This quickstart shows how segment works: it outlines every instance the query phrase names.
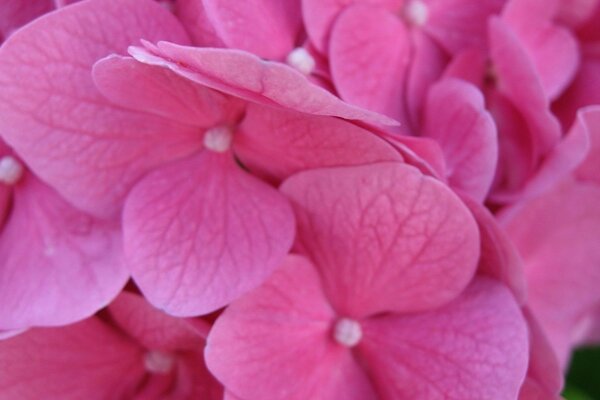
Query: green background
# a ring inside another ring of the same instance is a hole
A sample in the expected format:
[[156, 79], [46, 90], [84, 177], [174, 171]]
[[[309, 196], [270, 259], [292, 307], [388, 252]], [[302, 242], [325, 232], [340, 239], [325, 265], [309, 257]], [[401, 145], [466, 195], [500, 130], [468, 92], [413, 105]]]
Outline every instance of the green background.
[[583, 348], [575, 352], [567, 377], [567, 381], [566, 388], [562, 396], [569, 400], [600, 400], [600, 346], [593, 348]]

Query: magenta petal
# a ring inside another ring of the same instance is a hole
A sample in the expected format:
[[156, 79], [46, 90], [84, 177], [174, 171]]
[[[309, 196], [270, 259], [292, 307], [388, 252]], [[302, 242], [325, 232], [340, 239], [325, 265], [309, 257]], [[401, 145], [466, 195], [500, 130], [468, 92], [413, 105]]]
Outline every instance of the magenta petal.
[[234, 141], [234, 151], [244, 164], [252, 170], [278, 180], [284, 179], [293, 173], [310, 168], [364, 164], [381, 161], [402, 161], [402, 156], [388, 143], [373, 133], [341, 119], [308, 115], [292, 111], [278, 110], [250, 104]]
[[283, 63], [265, 61], [254, 55], [240, 50], [190, 47], [160, 41], [156, 47], [146, 42], [146, 49], [131, 47], [129, 51], [140, 62], [169, 68], [180, 75], [200, 84], [257, 103], [270, 106], [276, 106], [315, 115], [328, 115], [378, 124], [397, 125], [395, 121], [389, 118], [345, 103], [326, 90], [311, 83], [304, 74]]
[[163, 68], [148, 66], [137, 61], [130, 57], [111, 55], [97, 62], [93, 68], [93, 78], [98, 90], [113, 103], [135, 111], [147, 112], [171, 120], [197, 126], [210, 127], [222, 121], [227, 110], [228, 100], [224, 95], [193, 83]]
[[30, 0], [26, 1], [18, 0], [3, 0], [0, 4], [0, 43], [12, 33], [12, 31], [18, 28], [36, 18], [54, 9], [54, 5], [52, 0]]
[[237, 0], [202, 0], [207, 17], [212, 23], [218, 35], [223, 41], [227, 47], [245, 50], [267, 59], [282, 60], [293, 48], [301, 29], [300, 8], [300, 0], [246, 0], [241, 2]]
[[527, 327], [519, 309], [511, 295], [503, 286], [492, 280], [478, 277], [460, 297], [440, 309], [419, 315], [392, 315], [369, 319], [363, 322], [364, 341], [359, 348], [360, 354], [370, 368], [373, 381], [383, 399], [516, 399], [527, 369], [528, 357]]
[[463, 81], [455, 79], [444, 79], [431, 88], [426, 102], [423, 133], [439, 142], [445, 156], [448, 180], [452, 187], [470, 196], [476, 200], [482, 202], [490, 189], [495, 173], [498, 155], [497, 134], [494, 122], [490, 114], [486, 111], [483, 96], [476, 87]]
[[404, 97], [405, 82], [410, 59], [411, 45], [409, 33], [401, 20], [386, 9], [369, 5], [358, 4], [346, 8], [336, 20], [331, 35], [329, 50], [330, 65], [333, 82], [341, 98], [353, 104], [384, 114], [401, 121], [407, 121]]
[[595, 106], [593, 107], [587, 108], [578, 115], [578, 120], [575, 124], [583, 122], [586, 126], [589, 134], [590, 146], [589, 153], [583, 162], [578, 167], [575, 174], [578, 179], [593, 182], [600, 186], [600, 106]]
[[336, 344], [330, 337], [334, 315], [322, 291], [319, 275], [310, 262], [303, 257], [292, 255], [286, 261], [263, 286], [232, 304], [215, 323], [207, 341], [206, 358], [209, 369], [225, 386], [228, 391], [242, 399], [298, 400], [315, 399], [333, 400], [337, 399], [360, 400], [376, 400], [364, 373], [352, 357], [348, 349]]
[[457, 296], [472, 278], [479, 255], [479, 238], [476, 224], [468, 210], [450, 190], [438, 181], [423, 175], [414, 168], [402, 163], [380, 163], [357, 167], [331, 168], [301, 172], [287, 179], [281, 186], [281, 191], [289, 197], [296, 213], [300, 248], [308, 254], [323, 276], [325, 291], [338, 312], [343, 315], [359, 317], [387, 311], [418, 311], [438, 306]]
[[229, 154], [217, 154], [207, 150], [199, 155], [173, 163], [157, 170], [145, 177], [132, 191], [126, 202], [123, 219], [126, 255], [135, 281], [151, 303], [173, 315], [186, 316], [209, 313], [227, 304], [249, 290], [261, 284], [281, 262], [292, 245], [294, 230], [294, 219], [288, 203], [277, 191], [238, 168]]
[[110, 0], [85, 1], [66, 7], [39, 19], [20, 30], [9, 38], [0, 50], [0, 132], [7, 143], [11, 145], [41, 179], [49, 183], [74, 204], [88, 211], [104, 215], [117, 213], [129, 184], [170, 151], [181, 153], [186, 149], [165, 149], [164, 140], [157, 139], [173, 135], [176, 142], [185, 128], [146, 114], [132, 113], [110, 104], [97, 91], [92, 81], [91, 68], [97, 60], [109, 54], [126, 50], [127, 46], [143, 37], [153, 40], [160, 38], [187, 42], [186, 36], [176, 19], [154, 1], [125, 0], [117, 2]]
[[55, 400], [105, 399], [112, 398], [131, 398], [133, 390], [144, 374], [141, 351], [124, 337], [99, 319], [93, 318], [70, 326], [58, 328], [33, 329], [19, 336], [0, 342], [0, 385], [3, 397], [7, 399], [32, 400], [44, 399]]
[[15, 190], [13, 208], [0, 237], [0, 329], [16, 329], [34, 326], [67, 324], [87, 317], [106, 305], [117, 295], [128, 279], [128, 272], [123, 264], [121, 236], [117, 224], [98, 220], [75, 209], [56, 194], [56, 192], [29, 174]]

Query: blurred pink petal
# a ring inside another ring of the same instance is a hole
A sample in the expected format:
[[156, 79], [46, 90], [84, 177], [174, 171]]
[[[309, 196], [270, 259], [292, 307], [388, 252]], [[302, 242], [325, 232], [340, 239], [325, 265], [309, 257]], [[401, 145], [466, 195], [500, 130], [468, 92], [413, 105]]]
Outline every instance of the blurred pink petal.
[[496, 170], [498, 154], [496, 127], [491, 116], [485, 109], [484, 98], [477, 88], [463, 81], [455, 79], [446, 79], [440, 81], [430, 88], [425, 107], [423, 135], [437, 140], [445, 156], [446, 172], [450, 186], [480, 202], [484, 200], [491, 186]]
[[30, 0], [26, 1], [18, 0], [3, 0], [0, 4], [0, 44], [4, 40], [16, 29], [38, 17], [53, 10], [54, 8], [54, 4], [52, 0]]

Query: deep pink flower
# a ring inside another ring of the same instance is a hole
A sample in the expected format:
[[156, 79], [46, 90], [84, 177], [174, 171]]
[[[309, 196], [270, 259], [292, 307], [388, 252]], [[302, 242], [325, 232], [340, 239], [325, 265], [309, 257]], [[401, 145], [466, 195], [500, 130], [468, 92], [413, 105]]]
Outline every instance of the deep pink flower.
[[104, 306], [114, 298], [124, 285], [129, 276], [123, 260], [121, 236], [118, 223], [100, 220], [75, 208], [33, 174], [14, 152], [0, 140], [0, 330], [17, 330], [34, 326], [50, 326], [67, 324], [85, 318]]
[[232, 304], [217, 320], [208, 338], [206, 353], [208, 367], [236, 399], [304, 399], [317, 397], [321, 399], [476, 398], [514, 399], [524, 378], [528, 360], [526, 326], [513, 296], [502, 285], [488, 278], [473, 277], [479, 252], [477, 228], [469, 212], [449, 189], [411, 167], [398, 163], [383, 163], [368, 166], [313, 170], [297, 174], [285, 181], [281, 189], [291, 200], [298, 220], [298, 249], [305, 256], [291, 255], [266, 284]]
[[10, 339], [0, 341], [0, 385], [3, 397], [22, 400], [47, 399], [75, 400], [86, 399], [128, 399], [161, 400], [193, 399], [222, 400], [222, 388], [206, 370], [202, 353], [208, 326], [200, 320], [189, 321], [173, 318], [151, 307], [139, 295], [123, 292], [102, 314], [69, 326], [57, 328], [36, 328]]
[[[165, 39], [185, 44], [190, 42], [178, 21], [162, 7], [150, 1], [122, 1], [96, 0], [73, 5], [38, 20], [12, 36], [0, 50], [0, 81], [5, 89], [0, 96], [0, 132], [41, 177], [81, 209], [106, 217], [118, 216], [126, 197], [123, 225], [126, 257], [136, 283], [150, 302], [176, 315], [194, 315], [211, 312], [262, 283], [281, 262], [293, 241], [293, 216], [286, 200], [276, 190], [237, 166], [234, 155], [244, 161], [244, 153], [260, 175], [278, 179], [310, 166], [358, 164], [375, 161], [402, 160], [402, 156], [382, 140], [364, 129], [330, 116], [394, 123], [389, 119], [344, 103], [327, 91], [310, 83], [305, 76], [283, 63], [267, 62], [240, 50], [194, 48], [162, 42], [156, 46], [146, 43], [148, 49], [132, 48], [131, 53], [149, 66], [128, 57], [114, 55], [142, 38], [153, 40]], [[175, 67], [158, 55], [158, 51], [177, 58]], [[259, 139], [263, 133], [268, 137], [283, 136], [279, 143]]]

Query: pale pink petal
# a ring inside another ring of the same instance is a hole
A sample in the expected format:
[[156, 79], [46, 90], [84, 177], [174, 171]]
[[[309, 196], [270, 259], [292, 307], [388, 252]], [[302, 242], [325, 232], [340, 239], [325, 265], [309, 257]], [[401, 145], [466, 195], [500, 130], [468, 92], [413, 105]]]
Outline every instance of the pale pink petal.
[[506, 0], [480, 0], [476, 1], [468, 0], [430, 0], [428, 6], [428, 13], [426, 22], [423, 29], [449, 52], [454, 53], [470, 48], [486, 48], [486, 35], [487, 21], [490, 16], [500, 12]]
[[519, 304], [524, 304], [526, 300], [526, 284], [523, 263], [513, 242], [506, 232], [499, 226], [498, 222], [492, 213], [484, 206], [480, 203], [471, 199], [466, 196], [461, 196], [462, 200], [468, 207], [477, 222], [481, 239], [481, 256], [479, 262], [478, 272], [496, 279], [505, 284], [512, 292]]
[[73, 208], [52, 189], [29, 173], [15, 190], [13, 208], [0, 237], [0, 329], [14, 329], [45, 325], [61, 325], [80, 320], [94, 313], [112, 300], [126, 283], [128, 274], [123, 262], [120, 230], [117, 224], [98, 220]]
[[34, 400], [44, 399], [53, 400], [78, 400], [85, 399], [96, 400], [114, 398], [132, 398], [133, 392], [144, 374], [141, 349], [131, 344], [128, 339], [96, 317], [70, 326], [58, 328], [43, 328], [33, 329], [21, 335], [0, 342], [0, 385], [2, 396], [7, 399]]
[[[559, 2], [555, 0], [509, 0], [503, 12], [503, 18], [516, 33], [527, 52], [537, 71], [547, 97], [554, 100], [566, 87], [573, 78], [579, 65], [579, 52], [577, 43], [570, 31], [555, 24], [551, 19], [554, 10]], [[561, 57], [555, 57], [558, 53]]]
[[463, 81], [455, 79], [445, 79], [437, 83], [430, 89], [425, 106], [423, 134], [438, 141], [445, 156], [446, 172], [450, 186], [480, 202], [484, 200], [491, 186], [496, 170], [498, 151], [496, 126], [491, 116], [486, 110], [483, 96], [476, 87]]
[[337, 16], [348, 6], [355, 3], [363, 3], [386, 7], [391, 10], [400, 8], [403, 0], [302, 0], [302, 12], [303, 18], [308, 35], [311, 41], [320, 52], [327, 53], [328, 49], [330, 31]]
[[400, 153], [384, 140], [373, 133], [341, 119], [318, 116], [313, 116], [291, 111], [275, 110], [261, 106], [250, 104], [234, 140], [234, 152], [246, 166], [252, 170], [275, 180], [281, 180], [298, 171], [320, 167], [366, 164], [381, 161], [403, 161]]
[[225, 119], [229, 106], [234, 104], [224, 95], [193, 83], [181, 77], [166, 69], [143, 64], [130, 57], [123, 57], [116, 55], [111, 55], [97, 62], [93, 68], [93, 77], [98, 90], [113, 103], [132, 110], [146, 112], [172, 120], [195, 126], [210, 127]]
[[192, 39], [194, 44], [203, 47], [225, 47], [225, 45], [217, 33], [215, 28], [209, 20], [202, 0], [177, 0], [175, 3], [174, 13], [185, 28]]
[[395, 121], [389, 118], [345, 103], [326, 90], [311, 83], [306, 76], [292, 67], [282, 63], [265, 61], [254, 55], [243, 51], [230, 49], [201, 48], [182, 46], [167, 42], [159, 42], [156, 47], [146, 42], [146, 49], [133, 47], [129, 50], [133, 57], [144, 63], [169, 68], [180, 75], [200, 84], [259, 104], [282, 107], [310, 114], [335, 116], [378, 124], [396, 125]]
[[597, 185], [571, 181], [566, 181], [551, 192], [541, 197], [523, 204], [510, 214], [507, 229], [522, 255], [525, 262], [529, 296], [529, 307], [546, 332], [551, 343], [562, 365], [566, 364], [572, 343], [577, 336], [577, 326], [579, 321], [600, 302], [600, 293], [596, 285], [600, 278], [600, 249], [598, 245], [600, 238], [598, 227], [600, 223], [600, 189]]
[[508, 290], [495, 281], [485, 278], [478, 278], [461, 296], [438, 310], [416, 315], [388, 315], [363, 321], [364, 340], [359, 346], [361, 357], [370, 369], [370, 375], [383, 400], [403, 399], [515, 399], [526, 373], [528, 358], [527, 327], [518, 307]]
[[198, 350], [204, 343], [203, 332], [197, 329], [194, 324], [185, 319], [172, 317], [153, 307], [139, 295], [128, 292], [123, 292], [109, 305], [108, 310], [114, 323], [118, 325], [120, 329], [148, 349], [171, 350]]
[[318, 273], [308, 260], [299, 256], [291, 255], [263, 286], [231, 305], [216, 322], [208, 338], [206, 356], [209, 369], [224, 385], [229, 392], [242, 399], [301, 400], [316, 398], [327, 400], [376, 400], [365, 373], [360, 369], [347, 348], [336, 343], [331, 332], [334, 315], [323, 294]]
[[409, 32], [401, 20], [384, 8], [358, 4], [346, 8], [336, 20], [332, 30], [329, 48], [329, 56], [332, 79], [341, 98], [348, 102], [383, 114], [403, 122], [407, 120], [404, 95], [405, 83], [411, 55], [411, 40]]
[[233, 0], [202, 0], [207, 17], [211, 22], [219, 36], [227, 47], [245, 50], [267, 59], [282, 60], [293, 49], [299, 35], [301, 27], [300, 10], [300, 0], [247, 0], [243, 1]]
[[134, 279], [148, 300], [154, 305], [174, 315], [183, 316], [206, 314], [224, 306], [244, 293], [262, 283], [282, 261], [292, 244], [294, 231], [293, 215], [285, 198], [272, 188], [240, 169], [229, 154], [219, 154], [207, 150], [199, 155], [167, 165], [146, 176], [132, 191], [126, 202], [123, 219], [126, 254]]
[[388, 311], [420, 311], [438, 306], [457, 296], [472, 278], [479, 255], [479, 238], [476, 224], [468, 210], [449, 189], [438, 181], [423, 175], [413, 167], [400, 163], [377, 163], [369, 166], [321, 169], [298, 173], [284, 182], [280, 190], [290, 198], [296, 214], [300, 249], [308, 254], [321, 273], [325, 290], [333, 305], [340, 314], [357, 317]]
[[0, 49], [0, 131], [2, 136], [20, 155], [40, 178], [49, 183], [74, 204], [88, 211], [105, 215], [118, 211], [120, 203], [130, 184], [151, 166], [175, 156], [188, 153], [193, 130], [147, 114], [133, 113], [111, 105], [97, 91], [92, 81], [91, 67], [99, 59], [111, 53], [125, 51], [127, 46], [143, 37], [154, 40], [160, 38], [187, 42], [186, 36], [176, 19], [154, 1], [125, 0], [117, 2], [110, 0], [80, 2], [43, 17], [12, 35]]

